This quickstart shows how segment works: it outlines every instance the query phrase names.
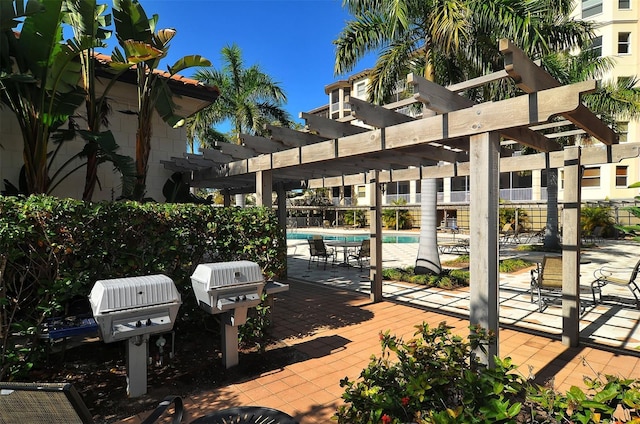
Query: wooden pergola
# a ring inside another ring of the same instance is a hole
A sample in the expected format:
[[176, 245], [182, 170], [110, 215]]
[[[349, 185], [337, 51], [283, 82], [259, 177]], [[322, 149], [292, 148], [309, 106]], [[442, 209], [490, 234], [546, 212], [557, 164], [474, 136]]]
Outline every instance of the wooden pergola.
[[[363, 122], [368, 128], [305, 113], [300, 116], [305, 119], [309, 132], [269, 126], [271, 138], [242, 135], [243, 145], [219, 144], [216, 149], [204, 149], [201, 155], [189, 154], [163, 162], [166, 168], [191, 174], [191, 186], [221, 189], [228, 196], [239, 193], [256, 193], [257, 203], [270, 207], [272, 190], [277, 192], [279, 215], [283, 227], [286, 216], [285, 190], [304, 187], [329, 187], [369, 183], [375, 196], [371, 212], [371, 297], [374, 302], [382, 300], [381, 183], [389, 182], [470, 175], [471, 189], [470, 216], [470, 288], [471, 292], [470, 321], [498, 333], [498, 233], [499, 173], [504, 172], [564, 167], [563, 250], [563, 344], [577, 346], [579, 338], [579, 295], [581, 166], [616, 162], [639, 155], [640, 143], [617, 144], [617, 135], [581, 103], [580, 95], [597, 89], [595, 80], [562, 86], [509, 41], [500, 40], [500, 50], [504, 56], [505, 70], [444, 88], [415, 75], [407, 76], [415, 94], [413, 98], [380, 107], [352, 97], [350, 101], [353, 118]], [[503, 78], [511, 79], [525, 94], [510, 99], [477, 104], [457, 93]], [[563, 148], [556, 141], [557, 135], [542, 132], [561, 125], [572, 125], [575, 129], [562, 135], [584, 133], [601, 142], [589, 147], [572, 146]], [[501, 138], [534, 148], [540, 153], [517, 157], [500, 157]], [[416, 119], [393, 110], [419, 101], [436, 114]], [[489, 348], [488, 357], [498, 354], [497, 341]]]

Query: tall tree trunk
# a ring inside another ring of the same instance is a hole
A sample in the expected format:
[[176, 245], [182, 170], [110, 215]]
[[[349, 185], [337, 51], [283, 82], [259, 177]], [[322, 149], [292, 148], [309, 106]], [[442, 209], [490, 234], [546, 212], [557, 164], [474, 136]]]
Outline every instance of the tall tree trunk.
[[414, 272], [417, 274], [440, 274], [442, 271], [437, 243], [437, 189], [436, 178], [421, 179], [421, 225], [418, 251], [418, 255]]

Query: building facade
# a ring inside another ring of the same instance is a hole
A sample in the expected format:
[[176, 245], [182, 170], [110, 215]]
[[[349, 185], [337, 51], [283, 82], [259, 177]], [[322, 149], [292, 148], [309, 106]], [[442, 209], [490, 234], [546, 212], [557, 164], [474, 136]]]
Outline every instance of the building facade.
[[[614, 69], [602, 78], [603, 82], [614, 82], [619, 78], [640, 76], [640, 50], [638, 46], [640, 5], [630, 0], [583, 0], [576, 3], [574, 17], [596, 22], [594, 45], [601, 55], [613, 58], [615, 62]], [[634, 158], [615, 163], [585, 168], [582, 177], [582, 202], [614, 201], [631, 202], [640, 190], [627, 187], [640, 179], [640, 158]], [[503, 203], [509, 203], [541, 211], [534, 226], [544, 225], [545, 215], [543, 205], [547, 199], [547, 176], [544, 170], [502, 173], [500, 177], [500, 198]], [[367, 70], [328, 85], [324, 89], [329, 99], [328, 106], [311, 111], [335, 120], [352, 121], [351, 111], [348, 101], [350, 96], [365, 100], [369, 82]], [[464, 226], [468, 212], [469, 194], [469, 177], [463, 176], [438, 180], [438, 206], [441, 226]], [[399, 181], [384, 185], [383, 204], [390, 205], [397, 201], [416, 206], [420, 204], [420, 181]], [[368, 205], [372, 202], [368, 184], [344, 188], [333, 188], [333, 198], [335, 206]], [[636, 121], [626, 122], [617, 122], [620, 143], [640, 141], [640, 123]], [[563, 200], [563, 169], [558, 171], [558, 201]], [[511, 143], [504, 141], [503, 154], [521, 155], [521, 150], [515, 149], [510, 153]], [[576, 143], [588, 143], [577, 136]], [[404, 87], [399, 87], [398, 93], [402, 92]], [[402, 113], [411, 113], [405, 108]], [[351, 121], [358, 126], [361, 122]]]

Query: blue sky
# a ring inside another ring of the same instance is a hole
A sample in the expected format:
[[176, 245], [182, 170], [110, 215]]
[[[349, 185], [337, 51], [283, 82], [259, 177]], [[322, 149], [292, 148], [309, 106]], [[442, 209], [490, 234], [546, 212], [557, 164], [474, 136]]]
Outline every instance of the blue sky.
[[[176, 28], [177, 34], [171, 43], [169, 55], [163, 65], [168, 65], [184, 55], [199, 54], [209, 59], [216, 68], [221, 68], [220, 50], [226, 45], [237, 44], [242, 51], [245, 67], [257, 65], [284, 89], [288, 100], [285, 108], [297, 122], [301, 122], [298, 118], [300, 112], [305, 112], [328, 103], [328, 97], [324, 92], [324, 86], [345, 76], [334, 76], [335, 47], [331, 42], [336, 39], [350, 17], [342, 7], [341, 0], [169, 0], [140, 0], [148, 15], [159, 14], [158, 28]], [[373, 66], [376, 57], [368, 56], [357, 65], [353, 73]], [[184, 75], [193, 74], [190, 69]]]

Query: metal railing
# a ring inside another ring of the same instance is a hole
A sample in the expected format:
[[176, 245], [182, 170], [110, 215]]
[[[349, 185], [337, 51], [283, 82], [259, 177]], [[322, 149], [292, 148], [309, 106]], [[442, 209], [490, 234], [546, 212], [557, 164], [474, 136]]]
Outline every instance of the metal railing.
[[533, 192], [532, 188], [518, 188], [504, 189], [500, 189], [499, 193], [499, 197], [503, 200], [512, 201], [525, 201], [532, 200], [532, 196]]

